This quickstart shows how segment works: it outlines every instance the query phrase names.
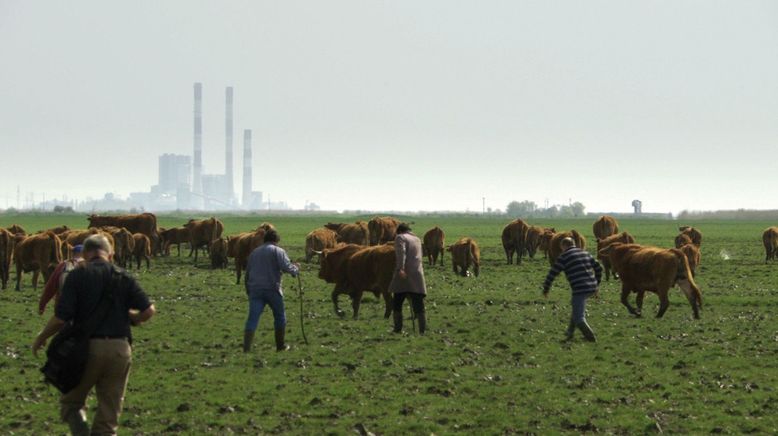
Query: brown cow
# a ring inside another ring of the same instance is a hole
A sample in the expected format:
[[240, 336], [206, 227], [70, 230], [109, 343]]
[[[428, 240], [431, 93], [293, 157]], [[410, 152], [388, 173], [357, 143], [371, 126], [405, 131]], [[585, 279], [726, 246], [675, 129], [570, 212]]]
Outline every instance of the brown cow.
[[682, 226], [678, 228], [680, 232], [689, 236], [692, 241], [692, 243], [698, 247], [701, 247], [702, 235], [700, 231], [693, 227], [687, 226]]
[[148, 236], [152, 244], [152, 251], [156, 256], [161, 250], [161, 243], [159, 235], [157, 231], [157, 219], [155, 215], [151, 213], [143, 213], [135, 215], [109, 216], [100, 216], [92, 214], [87, 218], [90, 223], [88, 227], [98, 227], [107, 226], [124, 227], [133, 234], [140, 233]]
[[337, 233], [334, 231], [325, 227], [321, 227], [312, 231], [306, 235], [305, 244], [305, 259], [306, 263], [309, 263], [315, 254], [319, 254], [321, 258], [321, 252], [326, 249], [330, 248], [334, 248], [337, 242]]
[[248, 259], [252, 251], [264, 243], [264, 238], [266, 231], [260, 227], [254, 232], [245, 233], [240, 235], [237, 241], [237, 249], [235, 257], [236, 275], [236, 283], [240, 285], [241, 275], [242, 271], [246, 269]]
[[618, 223], [616, 219], [612, 217], [607, 215], [603, 215], [596, 220], [593, 225], [593, 232], [596, 239], [604, 239], [615, 234], [619, 233], [619, 228]]
[[550, 248], [550, 244], [551, 240], [556, 232], [554, 228], [544, 228], [544, 231], [539, 240], [539, 248], [544, 254], [544, 258], [548, 258]]
[[684, 254], [687, 258], [691, 272], [693, 277], [696, 277], [696, 269], [700, 266], [701, 262], [701, 257], [700, 250], [697, 246], [692, 243], [687, 244], [679, 248]]
[[350, 244], [369, 245], [370, 232], [367, 223], [363, 221], [359, 221], [352, 224], [345, 224], [338, 232], [338, 242]]
[[264, 222], [257, 227], [256, 231], [260, 231], [261, 230], [266, 232], [272, 229], [272, 230], [276, 230], [275, 226], [272, 223]]
[[392, 312], [392, 296], [389, 289], [395, 267], [395, 257], [394, 244], [389, 244], [367, 247], [355, 244], [343, 244], [331, 249], [323, 250], [319, 277], [329, 283], [335, 283], [331, 296], [337, 316], [344, 316], [344, 312], [338, 307], [338, 295], [347, 294], [351, 299], [354, 319], [358, 318], [359, 311], [362, 295], [365, 291], [373, 292], [376, 297], [383, 296], [385, 303], [385, 309], [384, 318], [389, 318]]
[[429, 265], [431, 266], [437, 263], [438, 256], [440, 256], [440, 265], [443, 266], [443, 259], [445, 240], [445, 234], [441, 228], [437, 226], [429, 230], [424, 234], [422, 248], [423, 256], [427, 256]]
[[534, 259], [534, 257], [540, 247], [541, 243], [541, 239], [546, 230], [545, 228], [538, 226], [531, 225], [528, 229], [525, 238], [525, 247], [529, 258]]
[[522, 257], [526, 249], [526, 238], [529, 225], [521, 219], [515, 219], [515, 220], [507, 224], [503, 229], [501, 237], [508, 264], [513, 264], [513, 254], [516, 253], [517, 257], [517, 264], [520, 265], [522, 261]]
[[766, 256], [765, 259], [765, 263], [776, 258], [776, 254], [778, 254], [778, 227], [768, 227], [763, 233], [763, 242], [765, 249]]
[[25, 229], [21, 226], [17, 224], [13, 224], [13, 225], [6, 228], [12, 235], [22, 234], [21, 235], [27, 236], [27, 233]]
[[562, 239], [569, 237], [573, 239], [576, 247], [586, 250], [586, 240], [577, 230], [570, 230], [572, 231], [555, 233], [551, 238], [549, 243], [548, 258], [551, 265], [553, 265], [562, 252], [561, 243]]
[[212, 216], [209, 220], [190, 220], [184, 227], [189, 230], [190, 256], [194, 253], [194, 262], [196, 263], [198, 259], [198, 248], [205, 247], [209, 252], [211, 241], [220, 239], [224, 229], [223, 223]]
[[227, 251], [228, 249], [227, 241], [223, 238], [219, 238], [219, 239], [212, 241], [210, 245], [210, 256], [211, 264], [212, 268], [217, 269], [223, 269], [227, 267], [228, 263]]
[[[612, 265], [618, 274], [622, 282], [621, 302], [633, 315], [641, 316], [643, 299], [646, 291], [655, 292], [660, 300], [660, 306], [656, 316], [659, 318], [663, 316], [669, 305], [668, 293], [670, 289], [677, 284], [683, 291], [692, 307], [695, 319], [699, 319], [699, 311], [702, 306], [702, 299], [700, 290], [694, 281], [687, 258], [679, 249], [665, 249], [654, 247], [646, 247], [636, 244], [614, 243], [603, 249], [601, 254], [609, 257]], [[637, 292], [636, 303], [638, 308], [633, 308], [629, 303], [628, 298], [631, 292]]]
[[43, 274], [44, 282], [47, 281], [50, 275], [62, 260], [61, 241], [58, 236], [51, 232], [47, 232], [27, 237], [17, 234], [16, 239], [16, 243], [13, 254], [16, 270], [16, 289], [18, 292], [21, 288], [21, 277], [23, 272], [33, 272], [33, 286], [36, 290], [39, 274]]
[[400, 223], [397, 219], [390, 217], [375, 217], [368, 222], [369, 238], [369, 243], [371, 246], [394, 241], [397, 227]]
[[[106, 231], [101, 228], [92, 228], [85, 230], [75, 229], [64, 232], [60, 237], [64, 243], [74, 246], [81, 244], [89, 237], [96, 234], [101, 234], [107, 238], [112, 248], [115, 250], [115, 242], [113, 237], [110, 232]], [[63, 258], [68, 255], [63, 254]]]
[[127, 263], [131, 262], [134, 248], [134, 241], [133, 234], [124, 228], [108, 227], [104, 227], [101, 229], [107, 232], [113, 237], [114, 256], [113, 258], [115, 263], [123, 268], [127, 268]]
[[452, 264], [454, 273], [466, 277], [470, 274], [468, 271], [471, 265], [473, 266], [473, 273], [478, 278], [480, 271], [480, 250], [475, 240], [468, 237], [463, 237], [452, 245], [448, 247], [447, 251], [451, 252]]
[[10, 232], [3, 228], [0, 228], [0, 281], [2, 284], [2, 289], [6, 289], [8, 280], [9, 280], [10, 266], [12, 259], [14, 244], [13, 236]]
[[184, 227], [178, 227], [176, 228], [166, 229], [161, 232], [160, 235], [162, 246], [162, 254], [169, 256], [171, 245], [175, 244], [177, 247], [177, 256], [180, 257], [181, 253], [181, 243], [188, 243], [190, 239], [190, 233], [188, 228]]
[[337, 234], [337, 242], [348, 244], [369, 245], [369, 233], [368, 224], [363, 221], [358, 221], [353, 224], [341, 223], [328, 223], [323, 226], [326, 228], [335, 231]]
[[[151, 241], [147, 235], [140, 233], [133, 233], [134, 246], [133, 253], [136, 261], [137, 269], [140, 270], [141, 264], [141, 259], [145, 258], [147, 269], [148, 271], [150, 269], [151, 245]], [[129, 264], [130, 269], [132, 265], [132, 261], [131, 260]]]
[[[635, 238], [626, 231], [621, 233], [597, 240], [597, 257], [605, 271], [606, 280], [609, 281], [611, 273], [612, 267], [608, 256], [605, 256], [600, 254], [603, 249], [614, 243], [618, 242], [626, 244], [630, 244], [635, 243]], [[617, 277], [615, 273], [614, 271], [614, 277]]]
[[240, 238], [248, 234], [250, 234], [253, 232], [245, 232], [227, 237], [227, 254], [228, 258], [236, 258], [238, 251], [238, 245]]

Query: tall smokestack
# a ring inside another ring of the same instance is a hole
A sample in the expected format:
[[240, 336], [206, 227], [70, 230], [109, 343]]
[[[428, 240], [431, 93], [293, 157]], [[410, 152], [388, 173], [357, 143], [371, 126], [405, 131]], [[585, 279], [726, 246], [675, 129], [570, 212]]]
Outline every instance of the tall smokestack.
[[227, 87], [225, 97], [226, 108], [225, 129], [226, 138], [225, 147], [226, 156], [225, 157], [225, 176], [230, 201], [233, 199], [234, 186], [233, 169], [233, 87]]
[[242, 204], [244, 208], [249, 208], [251, 205], [252, 189], [252, 155], [251, 140], [252, 132], [249, 128], [244, 131], [243, 165], [243, 177]]
[[193, 199], [193, 205], [197, 208], [202, 208], [202, 168], [202, 84], [197, 81], [194, 85], [194, 152], [193, 179], [192, 192], [200, 195], [195, 195]]

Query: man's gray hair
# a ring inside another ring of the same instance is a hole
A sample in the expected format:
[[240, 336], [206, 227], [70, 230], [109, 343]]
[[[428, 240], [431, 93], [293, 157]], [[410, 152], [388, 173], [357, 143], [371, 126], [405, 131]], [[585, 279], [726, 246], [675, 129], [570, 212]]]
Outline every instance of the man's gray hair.
[[576, 246], [575, 242], [572, 238], [568, 237], [564, 237], [561, 242], [561, 246], [564, 248], [569, 248], [574, 247]]
[[88, 252], [97, 250], [101, 250], [108, 254], [112, 253], [111, 245], [107, 238], [103, 235], [99, 234], [96, 234], [89, 237], [84, 241], [83, 246], [83, 252]]

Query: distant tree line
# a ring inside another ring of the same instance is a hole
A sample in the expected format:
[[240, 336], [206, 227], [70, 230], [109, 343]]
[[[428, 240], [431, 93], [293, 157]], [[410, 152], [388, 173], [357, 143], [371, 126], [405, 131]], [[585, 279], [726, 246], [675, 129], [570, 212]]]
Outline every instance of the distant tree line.
[[585, 216], [585, 206], [579, 202], [575, 202], [569, 205], [553, 205], [547, 208], [539, 208], [535, 202], [525, 200], [523, 201], [512, 201], [506, 207], [506, 216], [518, 218], [572, 218]]
[[735, 220], [773, 220], [778, 221], [778, 210], [760, 210], [738, 209], [736, 210], [699, 211], [691, 211], [685, 210], [679, 213], [676, 219], [683, 220], [708, 219]]

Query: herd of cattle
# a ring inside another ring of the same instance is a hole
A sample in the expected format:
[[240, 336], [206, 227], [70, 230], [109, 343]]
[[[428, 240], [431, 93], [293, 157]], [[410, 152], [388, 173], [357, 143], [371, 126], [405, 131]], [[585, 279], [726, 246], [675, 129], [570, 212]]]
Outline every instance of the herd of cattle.
[[[135, 215], [113, 216], [88, 216], [88, 229], [76, 230], [63, 226], [28, 234], [19, 224], [0, 229], [0, 276], [3, 290], [7, 287], [12, 260], [16, 271], [16, 290], [20, 290], [22, 274], [32, 272], [34, 289], [40, 274], [47, 279], [58, 263], [72, 255], [72, 248], [94, 234], [103, 234], [114, 247], [114, 262], [123, 267], [132, 268], [133, 260], [139, 270], [143, 259], [149, 269], [151, 256], [170, 255], [171, 246], [175, 244], [180, 257], [182, 243], [187, 243], [197, 263], [199, 250], [205, 250], [213, 268], [227, 268], [229, 257], [234, 259], [237, 284], [250, 253], [263, 242], [265, 233], [274, 226], [263, 222], [256, 230], [223, 238], [224, 225], [219, 219], [191, 220], [181, 227], [168, 229], [158, 228], [156, 215], [149, 213]], [[632, 314], [640, 316], [645, 292], [655, 292], [660, 298], [659, 318], [664, 314], [669, 304], [668, 291], [677, 284], [688, 298], [696, 319], [702, 304], [701, 292], [693, 279], [700, 262], [701, 233], [696, 228], [683, 226], [675, 240], [675, 248], [666, 249], [636, 244], [634, 237], [627, 232], [619, 232], [618, 222], [611, 216], [601, 216], [593, 225], [597, 256], [604, 268], [606, 281], [617, 277], [622, 284], [621, 302]], [[338, 305], [338, 296], [345, 294], [351, 298], [354, 319], [358, 316], [362, 295], [366, 290], [384, 298], [386, 318], [391, 314], [391, 295], [388, 291], [395, 267], [394, 241], [399, 220], [389, 217], [375, 217], [368, 222], [344, 223], [329, 223], [308, 233], [305, 242], [305, 261], [309, 262], [318, 255], [320, 265], [319, 278], [335, 285], [331, 296], [337, 315], [345, 315]], [[561, 253], [561, 239], [572, 238], [580, 248], [586, 249], [586, 239], [576, 230], [558, 232], [552, 228], [531, 225], [517, 218], [503, 228], [501, 240], [508, 264], [521, 264], [523, 255], [533, 258], [540, 249], [552, 265]], [[480, 274], [480, 248], [474, 239], [465, 236], [446, 248], [444, 231], [436, 226], [423, 235], [423, 253], [430, 265], [443, 264], [444, 252], [449, 251], [454, 273], [464, 276]], [[774, 259], [778, 251], [778, 227], [771, 227], [764, 231], [763, 238], [767, 261]], [[627, 299], [632, 292], [637, 293], [635, 309]]]

